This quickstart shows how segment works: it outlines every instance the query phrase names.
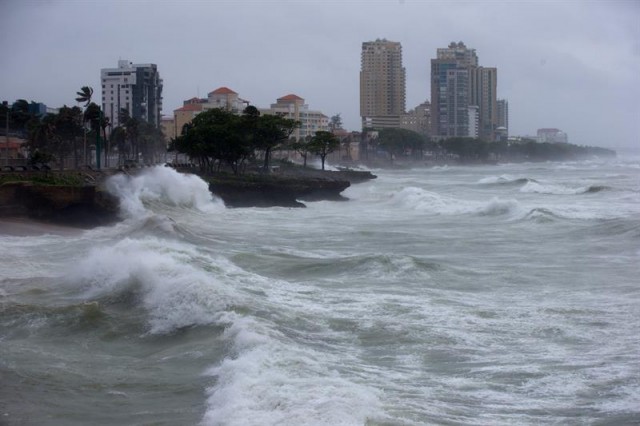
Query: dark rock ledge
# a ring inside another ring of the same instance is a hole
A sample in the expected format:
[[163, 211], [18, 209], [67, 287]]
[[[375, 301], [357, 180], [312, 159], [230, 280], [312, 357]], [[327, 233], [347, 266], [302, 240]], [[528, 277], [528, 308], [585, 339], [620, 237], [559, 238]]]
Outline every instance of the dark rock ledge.
[[118, 199], [95, 185], [75, 186], [44, 185], [27, 182], [12, 182], [0, 185], [0, 217], [25, 217], [39, 221], [85, 228], [110, 224], [118, 221], [119, 203]]
[[[59, 178], [72, 175], [83, 180], [80, 184], [60, 184], [52, 185], [35, 182], [37, 175], [21, 176], [22, 180], [5, 179], [5, 183], [0, 183], [0, 217], [24, 217], [39, 221], [85, 228], [110, 224], [119, 221], [119, 200], [104, 189], [102, 184], [107, 177], [119, 172], [115, 170], [98, 172], [47, 172], [49, 177], [53, 176]], [[228, 207], [306, 207], [301, 201], [334, 200], [347, 200], [340, 194], [353, 183], [375, 178], [371, 173], [354, 171], [324, 172], [316, 170], [289, 170], [270, 175], [248, 174], [238, 176], [227, 174], [218, 174], [214, 176], [201, 176], [208, 182], [211, 192], [221, 198]], [[131, 170], [125, 172], [134, 176], [143, 170]]]

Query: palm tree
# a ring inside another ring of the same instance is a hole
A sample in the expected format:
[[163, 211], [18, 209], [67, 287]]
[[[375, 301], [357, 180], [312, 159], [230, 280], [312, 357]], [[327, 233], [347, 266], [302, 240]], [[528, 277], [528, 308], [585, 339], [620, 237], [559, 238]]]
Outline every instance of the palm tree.
[[[86, 114], [86, 109], [91, 102], [92, 97], [93, 93], [93, 89], [88, 86], [83, 86], [80, 91], [76, 92], [77, 98], [76, 96], [76, 101], [80, 103], [85, 103], [84, 107]], [[84, 133], [84, 138], [83, 142], [84, 148], [83, 147], [84, 153], [83, 151], [84, 162], [87, 163], [87, 149], [86, 134], [86, 130], [82, 133]], [[87, 121], [85, 115], [85, 122]]]
[[91, 102], [92, 97], [93, 93], [93, 89], [91, 87], [87, 86], [83, 86], [80, 91], [76, 93], [78, 97], [76, 99], [77, 102], [81, 103], [85, 103], [84, 107], [87, 107]]

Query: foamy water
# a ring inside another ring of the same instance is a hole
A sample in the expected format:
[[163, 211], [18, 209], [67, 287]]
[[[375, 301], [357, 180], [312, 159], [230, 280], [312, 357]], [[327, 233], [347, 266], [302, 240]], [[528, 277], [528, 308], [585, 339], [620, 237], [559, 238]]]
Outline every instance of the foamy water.
[[638, 367], [640, 312], [640, 172], [638, 160], [463, 167], [453, 166], [405, 171], [376, 171], [380, 178], [348, 188], [349, 202], [311, 202], [306, 209], [226, 209], [200, 179], [165, 168], [154, 168], [137, 177], [116, 176], [108, 187], [122, 200], [122, 223], [92, 230], [23, 237], [8, 234], [0, 237], [0, 378], [0, 424], [394, 425], [461, 424], [634, 424], [640, 420], [640, 375]]

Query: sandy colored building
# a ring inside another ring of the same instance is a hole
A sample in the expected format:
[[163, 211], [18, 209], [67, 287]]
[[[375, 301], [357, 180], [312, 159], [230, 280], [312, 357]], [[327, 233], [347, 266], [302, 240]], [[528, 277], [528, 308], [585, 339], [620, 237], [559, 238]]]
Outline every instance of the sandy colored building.
[[390, 127], [395, 128], [400, 127], [401, 117], [405, 112], [406, 102], [406, 72], [402, 64], [402, 48], [400, 42], [394, 42], [383, 39], [367, 42], [363, 42], [361, 54], [360, 89], [360, 114], [363, 128], [377, 129]]
[[329, 127], [329, 119], [326, 115], [319, 111], [314, 110], [310, 110], [304, 99], [294, 94], [289, 94], [277, 99], [276, 104], [271, 104], [270, 108], [263, 108], [259, 109], [261, 114], [268, 114], [277, 115], [298, 121], [302, 124], [295, 130], [292, 136], [297, 140], [303, 139], [309, 136], [313, 136], [318, 131], [328, 131]]

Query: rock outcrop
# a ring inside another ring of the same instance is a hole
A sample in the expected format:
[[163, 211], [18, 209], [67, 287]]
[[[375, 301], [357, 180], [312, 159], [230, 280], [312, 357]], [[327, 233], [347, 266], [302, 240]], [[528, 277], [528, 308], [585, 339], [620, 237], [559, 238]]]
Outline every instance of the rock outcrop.
[[301, 201], [332, 200], [346, 200], [340, 193], [350, 186], [350, 182], [345, 180], [329, 179], [310, 177], [299, 177], [248, 175], [237, 176], [231, 175], [217, 175], [204, 178], [209, 182], [211, 192], [222, 199], [228, 207], [271, 207], [275, 206], [288, 207], [306, 207]]
[[12, 182], [0, 185], [0, 216], [22, 216], [41, 221], [83, 227], [90, 227], [112, 223], [118, 220], [119, 203], [118, 199], [95, 185], [75, 186], [53, 185], [44, 185], [27, 182]]

